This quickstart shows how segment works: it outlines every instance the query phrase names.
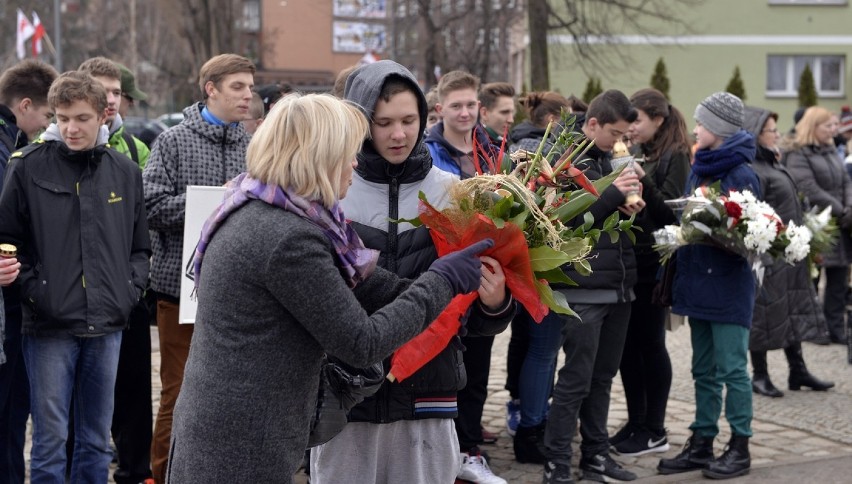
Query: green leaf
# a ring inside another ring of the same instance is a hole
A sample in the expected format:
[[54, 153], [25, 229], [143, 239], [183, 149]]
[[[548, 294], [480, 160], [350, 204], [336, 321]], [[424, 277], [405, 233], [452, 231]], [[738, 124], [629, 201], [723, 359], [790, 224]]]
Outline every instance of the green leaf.
[[619, 220], [619, 212], [615, 211], [605, 220], [603, 226], [603, 230], [607, 231], [611, 230], [615, 228]]
[[534, 275], [536, 280], [544, 279], [551, 283], [561, 283], [566, 284], [572, 286], [578, 286], [578, 284], [565, 274], [564, 270], [558, 268], [547, 271], [539, 272], [535, 272]]
[[388, 221], [390, 222], [399, 224], [404, 223], [408, 223], [414, 226], [415, 227], [419, 227], [423, 225], [423, 223], [419, 218], [407, 219], [390, 219], [389, 217]]
[[594, 223], [594, 216], [589, 212], [584, 212], [583, 217], [584, 222], [582, 226], [582, 227], [584, 231], [588, 231], [593, 227]]
[[509, 218], [513, 203], [513, 197], [504, 197], [495, 203], [491, 210], [494, 217], [493, 218], [498, 217], [503, 220], [505, 220]]
[[568, 306], [567, 301], [563, 295], [557, 292], [555, 292], [546, 284], [536, 281], [535, 280], [535, 285], [540, 298], [552, 311], [561, 314], [572, 316], [579, 318], [579, 316]]
[[605, 232], [609, 235], [611, 244], [617, 244], [620, 236], [620, 233], [616, 230], [609, 230]]
[[592, 269], [590, 263], [585, 259], [577, 261], [576, 260], [573, 264], [574, 269], [582, 276], [588, 276], [592, 273]]
[[518, 226], [523, 230], [530, 212], [530, 211], [526, 208], [517, 214], [512, 216], [508, 221]]
[[585, 256], [590, 249], [591, 245], [586, 237], [575, 237], [566, 241], [560, 246], [560, 250], [568, 256], [572, 260], [578, 259]]
[[555, 250], [548, 246], [544, 245], [529, 250], [531, 267], [534, 272], [539, 272], [548, 271], [559, 267], [571, 261], [571, 258], [562, 252]]

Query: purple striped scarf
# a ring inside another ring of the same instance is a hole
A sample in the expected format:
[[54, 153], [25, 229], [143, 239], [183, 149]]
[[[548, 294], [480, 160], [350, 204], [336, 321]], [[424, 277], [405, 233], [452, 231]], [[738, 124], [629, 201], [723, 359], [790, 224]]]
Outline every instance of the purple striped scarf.
[[330, 241], [335, 250], [335, 264], [350, 287], [354, 288], [358, 283], [366, 279], [375, 269], [378, 257], [378, 251], [366, 248], [354, 229], [345, 221], [343, 213], [337, 201], [330, 211], [319, 202], [308, 200], [276, 185], [267, 185], [243, 173], [229, 182], [227, 191], [222, 202], [204, 224], [194, 257], [193, 268], [196, 290], [199, 285], [201, 266], [205, 252], [214, 234], [229, 215], [252, 199], [257, 199], [295, 214], [318, 226]]

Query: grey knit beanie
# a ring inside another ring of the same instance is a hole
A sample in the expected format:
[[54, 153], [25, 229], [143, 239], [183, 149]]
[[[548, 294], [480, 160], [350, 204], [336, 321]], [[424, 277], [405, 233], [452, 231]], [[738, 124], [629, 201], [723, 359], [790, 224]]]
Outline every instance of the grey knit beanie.
[[704, 99], [696, 108], [694, 118], [703, 126], [712, 133], [721, 138], [727, 138], [733, 135], [742, 128], [744, 116], [744, 106], [742, 101], [735, 95], [725, 92], [717, 92]]

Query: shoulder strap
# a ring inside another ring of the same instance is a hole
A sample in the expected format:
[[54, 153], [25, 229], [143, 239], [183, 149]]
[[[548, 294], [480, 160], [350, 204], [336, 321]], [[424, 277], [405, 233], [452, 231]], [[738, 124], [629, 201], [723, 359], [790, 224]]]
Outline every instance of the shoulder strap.
[[122, 133], [122, 137], [127, 145], [131, 159], [138, 165], [139, 163], [139, 159], [137, 147], [133, 136], [125, 130]]
[[666, 178], [667, 173], [669, 168], [670, 162], [672, 156], [671, 151], [666, 151], [661, 157], [654, 175], [657, 187], [662, 188]]

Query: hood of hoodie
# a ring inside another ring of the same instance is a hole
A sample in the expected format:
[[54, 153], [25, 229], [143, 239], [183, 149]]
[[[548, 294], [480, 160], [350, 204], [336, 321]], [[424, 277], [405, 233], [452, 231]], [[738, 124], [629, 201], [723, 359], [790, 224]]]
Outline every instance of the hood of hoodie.
[[113, 121], [109, 127], [109, 135], [110, 137], [119, 131], [123, 125], [123, 120], [120, 114], [117, 112]]
[[[57, 124], [53, 122], [47, 129], [41, 137], [42, 140], [47, 141], [60, 141], [64, 142]], [[109, 137], [109, 129], [104, 125], [100, 125], [95, 147], [107, 144]]]
[[[358, 106], [371, 122], [383, 86], [391, 78], [398, 79], [410, 85], [414, 94], [417, 99], [420, 125], [418, 136], [411, 154], [403, 165], [411, 163], [413, 158], [415, 164], [420, 165], [417, 171], [422, 170], [423, 136], [425, 129], [428, 110], [425, 96], [415, 78], [404, 66], [389, 60], [383, 60], [378, 62], [362, 66], [351, 73], [346, 82], [344, 92], [344, 98]], [[385, 165], [386, 161], [378, 155], [370, 139], [366, 139], [358, 156], [359, 164], [355, 171], [367, 178], [372, 179], [378, 174], [387, 172]], [[406, 172], [411, 170], [403, 166], [399, 170]]]
[[750, 133], [757, 139], [761, 133], [763, 127], [770, 116], [771, 112], [765, 109], [751, 106], [746, 106], [744, 109], [744, 117], [743, 128]]
[[203, 118], [201, 112], [204, 107], [204, 103], [198, 102], [187, 107], [183, 110], [184, 118], [181, 124], [196, 132], [200, 135], [210, 140], [214, 145], [229, 144], [237, 143], [248, 136], [241, 122], [236, 127], [225, 125], [215, 125], [208, 122]]
[[509, 134], [509, 141], [512, 143], [516, 143], [521, 140], [530, 138], [539, 139], [543, 138], [547, 128], [541, 128], [537, 127], [528, 121], [524, 121], [512, 128]]

